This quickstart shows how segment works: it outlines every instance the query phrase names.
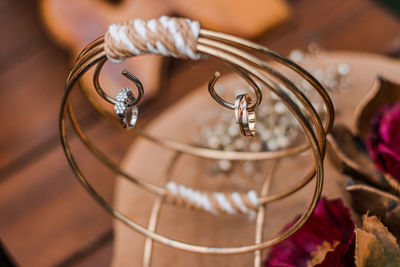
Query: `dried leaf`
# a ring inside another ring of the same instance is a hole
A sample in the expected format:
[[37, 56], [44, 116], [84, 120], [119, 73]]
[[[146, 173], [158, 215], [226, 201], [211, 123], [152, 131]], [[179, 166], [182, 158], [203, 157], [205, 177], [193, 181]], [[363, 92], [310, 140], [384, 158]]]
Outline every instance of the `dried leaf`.
[[384, 174], [384, 177], [387, 182], [389, 185], [392, 193], [398, 197], [400, 197], [400, 183], [390, 175], [388, 174]]
[[400, 206], [396, 206], [398, 207], [394, 208], [390, 211], [386, 212], [384, 219], [384, 223], [389, 229], [395, 237], [399, 240], [400, 240]]
[[396, 267], [400, 266], [400, 249], [396, 241], [396, 239], [380, 221], [376, 216], [364, 216], [363, 224], [361, 229], [356, 229], [356, 241], [355, 258], [357, 267], [378, 267], [382, 266], [389, 267]]
[[331, 133], [328, 137], [329, 144], [329, 148], [328, 152], [331, 160], [336, 167], [356, 180], [365, 182], [369, 184], [372, 184], [380, 188], [387, 188], [389, 187], [388, 183], [380, 174], [371, 160], [368, 156], [364, 147], [355, 136], [351, 133], [349, 129], [343, 125], [335, 125], [331, 131]]
[[376, 237], [372, 234], [360, 229], [356, 229], [356, 242], [355, 259], [357, 267], [382, 266], [384, 262], [383, 254], [384, 256], [384, 249], [379, 243]]
[[357, 107], [355, 113], [355, 124], [358, 136], [360, 136], [364, 141], [368, 132], [370, 132], [370, 122], [371, 118], [376, 112], [379, 108], [385, 104], [389, 104], [394, 103], [400, 99], [400, 85], [394, 83], [379, 76], [371, 90], [360, 103]]
[[381, 218], [385, 218], [386, 213], [400, 206], [400, 199], [393, 195], [389, 193], [364, 184], [353, 184], [350, 181], [346, 188], [346, 189], [351, 195], [354, 209], [360, 214], [364, 214], [370, 212], [375, 215]]
[[334, 241], [333, 244], [329, 242], [325, 241], [322, 244], [317, 246], [315, 251], [311, 253], [311, 257], [312, 257], [311, 261], [307, 262], [307, 267], [311, 267], [321, 263], [323, 262], [327, 253], [335, 250], [336, 246], [341, 243], [338, 241]]

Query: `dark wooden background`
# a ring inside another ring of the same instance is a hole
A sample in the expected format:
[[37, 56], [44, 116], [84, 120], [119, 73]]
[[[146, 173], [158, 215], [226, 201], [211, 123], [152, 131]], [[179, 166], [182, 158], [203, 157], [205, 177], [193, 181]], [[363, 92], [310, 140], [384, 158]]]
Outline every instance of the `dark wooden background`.
[[[1, 124], [0, 141], [0, 237], [5, 249], [16, 263], [21, 266], [109, 266], [112, 255], [112, 228], [111, 219], [88, 195], [78, 183], [68, 165], [60, 145], [57, 128], [57, 116], [64, 83], [72, 61], [67, 52], [60, 49], [49, 39], [41, 24], [36, 1], [1, 0], [0, 5], [0, 34], [1, 38], [0, 61], [0, 120]], [[291, 2], [294, 12], [293, 20], [257, 40], [284, 55], [294, 48], [306, 48], [310, 41], [318, 42], [324, 48], [334, 50], [354, 50], [385, 54], [396, 54], [400, 45], [400, 23], [393, 13], [373, 2], [365, 0], [297, 0]], [[174, 101], [208, 80], [213, 70], [226, 68], [214, 62], [190, 63], [172, 59], [168, 67], [169, 78], [160, 94], [141, 109], [142, 126]], [[121, 159], [132, 138], [98, 116], [79, 92], [73, 99], [85, 129], [98, 145], [117, 161]], [[108, 199], [112, 199], [114, 176], [93, 159], [74, 137], [72, 144], [85, 170]]]

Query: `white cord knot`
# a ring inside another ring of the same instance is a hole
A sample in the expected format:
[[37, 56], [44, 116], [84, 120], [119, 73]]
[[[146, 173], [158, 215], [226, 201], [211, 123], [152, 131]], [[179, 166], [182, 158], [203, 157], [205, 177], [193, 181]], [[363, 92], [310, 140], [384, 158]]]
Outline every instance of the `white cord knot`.
[[233, 192], [229, 193], [217, 192], [204, 192], [192, 189], [183, 185], [179, 185], [174, 182], [169, 182], [166, 186], [166, 196], [169, 201], [178, 205], [191, 207], [197, 209], [203, 210], [215, 214], [221, 213], [235, 214], [240, 213], [247, 214], [252, 217], [254, 217], [254, 212], [259, 206], [257, 193], [253, 190], [243, 193]]
[[116, 62], [120, 62], [129, 57], [145, 54], [153, 54], [158, 55], [171, 56], [184, 59], [189, 58], [195, 60], [200, 59], [201, 55], [196, 48], [197, 41], [200, 31], [200, 23], [197, 21], [192, 21], [188, 19], [163, 16], [158, 19], [148, 19], [150, 20], [135, 19], [125, 22], [110, 25], [108, 30], [105, 35], [105, 49], [107, 57], [112, 61]]

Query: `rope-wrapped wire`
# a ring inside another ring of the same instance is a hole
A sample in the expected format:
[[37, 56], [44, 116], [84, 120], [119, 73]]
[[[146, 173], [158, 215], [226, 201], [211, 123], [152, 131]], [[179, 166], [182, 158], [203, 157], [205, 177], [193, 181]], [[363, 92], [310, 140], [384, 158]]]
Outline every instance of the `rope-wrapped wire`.
[[197, 52], [196, 46], [200, 31], [200, 23], [196, 21], [192, 21], [185, 18], [180, 18], [163, 16], [158, 19], [148, 19], [150, 20], [137, 19], [110, 25], [105, 37], [105, 49], [107, 56], [111, 61], [118, 62], [122, 61], [128, 57], [146, 54], [156, 54], [167, 56], [171, 56], [184, 59], [190, 58], [195, 60], [200, 58], [201, 54]]

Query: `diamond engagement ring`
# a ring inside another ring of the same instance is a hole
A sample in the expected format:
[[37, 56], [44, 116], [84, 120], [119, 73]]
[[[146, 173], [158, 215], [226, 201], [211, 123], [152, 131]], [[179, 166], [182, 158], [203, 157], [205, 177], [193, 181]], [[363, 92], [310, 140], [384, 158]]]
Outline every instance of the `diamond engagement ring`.
[[131, 106], [131, 105], [135, 100], [135, 98], [130, 88], [122, 88], [116, 97], [116, 101], [117, 101], [114, 107], [114, 109], [121, 123], [124, 128], [133, 128], [135, 125], [137, 121], [138, 115], [138, 110], [137, 106]]

